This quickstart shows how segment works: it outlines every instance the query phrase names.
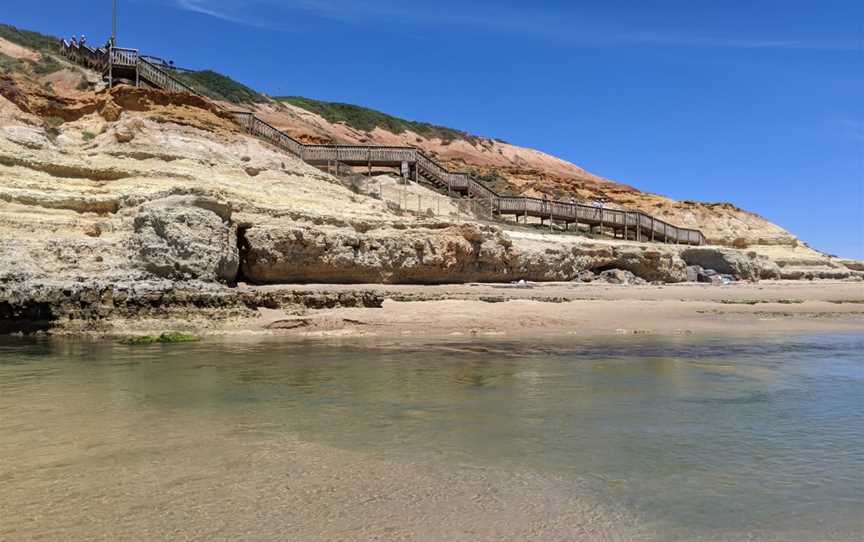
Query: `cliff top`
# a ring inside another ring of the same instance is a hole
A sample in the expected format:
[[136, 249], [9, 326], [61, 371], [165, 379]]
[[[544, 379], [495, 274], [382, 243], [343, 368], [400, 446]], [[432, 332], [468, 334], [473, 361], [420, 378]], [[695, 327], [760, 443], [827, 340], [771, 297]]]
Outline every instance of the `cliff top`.
[[[729, 204], [680, 201], [641, 191], [631, 186], [606, 179], [544, 152], [517, 146], [506, 142], [424, 122], [408, 120], [357, 105], [327, 102], [297, 96], [271, 98], [222, 74], [206, 71], [177, 71], [176, 75], [212, 99], [248, 108], [278, 128], [307, 143], [345, 143], [416, 146], [452, 169], [469, 170], [499, 193], [533, 196], [547, 195], [564, 199], [572, 197], [585, 201], [602, 198], [611, 205], [637, 209], [684, 227], [699, 228], [712, 241], [739, 247], [772, 244], [796, 246], [799, 242], [793, 235], [759, 216]], [[54, 124], [68, 116], [70, 108], [92, 108], [97, 99], [93, 93], [102, 84], [99, 75], [66, 63], [52, 52], [56, 49], [54, 38], [0, 24], [0, 63], [5, 74], [0, 93], [18, 106], [26, 102], [32, 111]], [[194, 111], [188, 109], [173, 116], [185, 116], [194, 124]]]

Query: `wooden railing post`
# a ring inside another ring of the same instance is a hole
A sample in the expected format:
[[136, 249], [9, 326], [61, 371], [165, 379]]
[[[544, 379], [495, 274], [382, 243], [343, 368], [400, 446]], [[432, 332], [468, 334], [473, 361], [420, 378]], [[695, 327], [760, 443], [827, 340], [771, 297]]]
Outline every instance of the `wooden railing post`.
[[[250, 134], [261, 138], [307, 162], [326, 163], [327, 170], [337, 175], [345, 174], [343, 161], [361, 165], [365, 154], [368, 176], [372, 178], [373, 154], [383, 163], [414, 161], [408, 177], [419, 183], [421, 161], [425, 176], [439, 186], [446, 184], [448, 197], [452, 197], [454, 189], [470, 197], [476, 215], [476, 203], [488, 199], [490, 216], [513, 213], [517, 222], [520, 213], [527, 224], [530, 204], [531, 213], [539, 217], [542, 223], [547, 213], [550, 221], [550, 231], [554, 231], [556, 213], [565, 221], [568, 231], [571, 217], [578, 232], [580, 206], [576, 204], [561, 204], [558, 210], [550, 200], [537, 206], [531, 198], [509, 197], [505, 206], [498, 194], [464, 174], [451, 172], [425, 156], [416, 147], [386, 147], [329, 145], [325, 146], [305, 145], [248, 112], [233, 112], [235, 120]], [[135, 86], [140, 86], [142, 79], [156, 86], [172, 92], [187, 92], [198, 94], [196, 90], [141, 57], [137, 49], [118, 49], [112, 42], [104, 49], [94, 50], [61, 40], [60, 51], [63, 56], [88, 67], [97, 66], [107, 71], [109, 86], [113, 86], [115, 65], [135, 69]], [[642, 212], [619, 211], [615, 209], [611, 226], [616, 234], [623, 228], [624, 237], [629, 238], [630, 214], [636, 218], [636, 240], [642, 242], [643, 236]], [[670, 229], [675, 229], [675, 244], [701, 245], [707, 243], [702, 231], [672, 227], [663, 221], [663, 241], [670, 244]], [[601, 233], [607, 225], [606, 210], [601, 207], [594, 210]], [[652, 243], [657, 239], [657, 220], [652, 216], [645, 215], [650, 221]], [[623, 216], [623, 226], [617, 219]], [[589, 229], [594, 230], [589, 217]], [[418, 199], [418, 210], [423, 202]], [[681, 239], [686, 234], [686, 240]]]
[[578, 205], [574, 204], [573, 207], [575, 223], [575, 230], [578, 235], [579, 232], [579, 219], [578, 215], [579, 213], [579, 209]]

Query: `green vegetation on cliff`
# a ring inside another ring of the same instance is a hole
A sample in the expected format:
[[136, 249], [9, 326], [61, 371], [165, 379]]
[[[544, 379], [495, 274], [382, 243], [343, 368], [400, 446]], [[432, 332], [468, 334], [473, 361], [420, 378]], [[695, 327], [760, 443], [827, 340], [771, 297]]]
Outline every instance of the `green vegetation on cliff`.
[[197, 342], [201, 338], [189, 333], [172, 331], [163, 333], [158, 336], [153, 336], [149, 335], [128, 337], [120, 341], [121, 344], [132, 346], [142, 346], [154, 344], [171, 344], [178, 343]]
[[48, 75], [62, 69], [62, 65], [50, 54], [44, 53], [56, 53], [58, 49], [58, 38], [26, 30], [19, 29], [11, 25], [0, 24], [0, 37], [23, 47], [42, 53], [37, 60], [24, 60], [13, 58], [0, 52], [0, 70], [11, 73], [25, 71], [27, 67], [35, 74], [41, 76]]
[[478, 138], [462, 131], [422, 122], [406, 120], [375, 110], [350, 104], [322, 101], [296, 96], [274, 97], [278, 101], [285, 102], [319, 115], [332, 123], [341, 123], [358, 130], [371, 133], [376, 127], [398, 134], [411, 131], [427, 138], [438, 138], [445, 142], [460, 140], [475, 142]]
[[21, 60], [11, 57], [0, 52], [0, 71], [7, 73], [15, 72], [21, 70], [24, 64]]
[[174, 74], [182, 81], [209, 97], [215, 99], [226, 101], [237, 104], [253, 104], [266, 102], [267, 98], [249, 87], [238, 82], [227, 76], [211, 70], [202, 70], [204, 71], [183, 72], [178, 71]]
[[[323, 101], [297, 96], [275, 97], [277, 101], [288, 103], [319, 115], [332, 123], [341, 123], [364, 132], [370, 132], [377, 128], [400, 134], [410, 131], [429, 139], [439, 139], [446, 144], [456, 141], [467, 141], [475, 145], [482, 139], [463, 131], [423, 122], [407, 120], [365, 107], [349, 104]], [[207, 97], [232, 103], [249, 105], [267, 103], [268, 97], [226, 75], [211, 70], [187, 71], [175, 70], [173, 75]], [[37, 51], [55, 53], [58, 47], [58, 38], [0, 23], [0, 36], [14, 43]], [[51, 57], [46, 56], [38, 61], [22, 63], [8, 57], [0, 57], [0, 64], [5, 70], [18, 69], [25, 65], [31, 66], [35, 74], [46, 75], [63, 67]]]
[[59, 38], [27, 30], [20, 29], [10, 25], [0, 23], [0, 37], [18, 45], [39, 51], [44, 51], [55, 52], [58, 50]]

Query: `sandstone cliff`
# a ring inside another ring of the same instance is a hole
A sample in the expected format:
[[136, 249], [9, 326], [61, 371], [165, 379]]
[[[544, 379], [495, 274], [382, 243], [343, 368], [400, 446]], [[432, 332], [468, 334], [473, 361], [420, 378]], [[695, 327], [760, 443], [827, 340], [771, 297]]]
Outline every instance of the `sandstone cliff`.
[[[502, 193], [540, 197], [544, 194], [567, 201], [572, 196], [584, 202], [604, 197], [612, 206], [640, 210], [684, 227], [701, 229], [712, 242], [742, 248], [754, 245], [780, 245], [794, 247], [800, 244], [793, 234], [755, 214], [726, 203], [705, 203], [677, 200], [641, 191], [633, 187], [592, 174], [574, 164], [536, 150], [519, 147], [502, 141], [446, 130], [416, 130], [410, 123], [387, 129], [389, 123], [382, 126], [358, 128], [345, 121], [329, 120], [320, 114], [291, 103], [281, 102], [258, 104], [253, 109], [270, 123], [302, 141], [313, 143], [332, 142], [353, 144], [405, 145], [418, 147], [454, 170], [471, 170], [487, 180], [494, 189]], [[320, 103], [302, 99], [299, 104]]]
[[[786, 278], [856, 278], [864, 275], [858, 262], [842, 262], [803, 247], [777, 245], [773, 237], [748, 249], [679, 247], [552, 234], [504, 223], [482, 222], [469, 217], [405, 213], [384, 199], [367, 194], [240, 131], [224, 112], [203, 98], [128, 87], [104, 89], [94, 75], [55, 58], [59, 68], [43, 76], [29, 64], [0, 75], [0, 320], [37, 319], [47, 313], [51, 320], [98, 318], [113, 310], [146, 311], [175, 302], [206, 314], [207, 308], [228, 307], [241, 311], [289, 303], [373, 305], [381, 301], [350, 297], [313, 301], [231, 290], [232, 284], [339, 283], [405, 283], [428, 284], [482, 281], [569, 281], [587, 270], [625, 269], [647, 281], [680, 282], [687, 279], [687, 265], [701, 265], [747, 280]], [[580, 169], [539, 153], [513, 148], [506, 152], [548, 164], [549, 171], [577, 173]], [[0, 41], [4, 55], [37, 63], [43, 54]], [[694, 222], [711, 209], [689, 206]], [[598, 179], [598, 186], [639, 193]], [[290, 116], [280, 105], [271, 114]]]

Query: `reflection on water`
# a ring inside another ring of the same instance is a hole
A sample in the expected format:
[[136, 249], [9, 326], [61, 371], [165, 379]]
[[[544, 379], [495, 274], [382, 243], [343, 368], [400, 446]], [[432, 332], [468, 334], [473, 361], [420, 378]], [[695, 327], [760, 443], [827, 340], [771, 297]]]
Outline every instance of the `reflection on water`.
[[[488, 465], [504, 468], [527, 468], [591, 481], [591, 487], [606, 499], [625, 505], [662, 530], [664, 539], [726, 539], [781, 530], [807, 538], [858, 539], [864, 530], [864, 334], [709, 340], [643, 338], [541, 345], [480, 342], [425, 345], [327, 346], [266, 341], [253, 343], [217, 342], [170, 346], [130, 347], [107, 343], [4, 339], [0, 343], [0, 477], [28, 476], [22, 457], [55, 454], [57, 469], [96, 469], [100, 448], [115, 440], [181, 428], [194, 440], [197, 420], [215, 422], [250, 439], [289, 434], [300, 438], [393, 459], [461, 468]], [[112, 428], [88, 443], [52, 441], [52, 428]], [[91, 446], [93, 463], [64, 465], [64, 447]], [[111, 468], [122, 468], [122, 459], [113, 454]]]

